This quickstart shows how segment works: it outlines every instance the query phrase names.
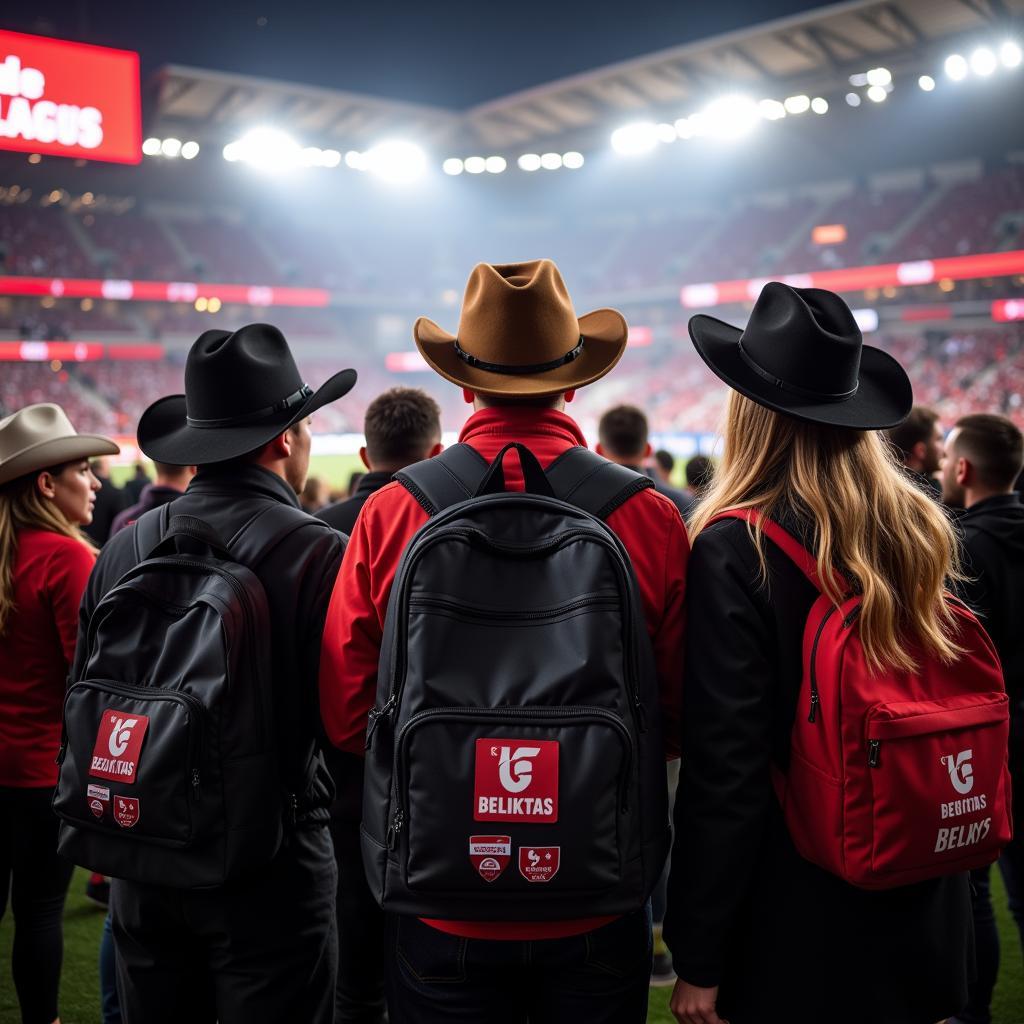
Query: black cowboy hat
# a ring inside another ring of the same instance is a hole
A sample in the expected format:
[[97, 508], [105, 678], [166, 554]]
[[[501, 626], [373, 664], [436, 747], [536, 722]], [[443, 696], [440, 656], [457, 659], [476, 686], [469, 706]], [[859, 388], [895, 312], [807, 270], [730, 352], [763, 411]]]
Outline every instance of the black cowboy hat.
[[212, 330], [204, 332], [190, 348], [185, 367], [185, 394], [168, 396], [157, 401], [144, 412], [137, 427], [140, 450], [155, 461], [181, 465], [218, 463], [252, 452], [319, 408], [344, 396], [356, 383], [356, 371], [347, 368], [331, 377], [315, 392], [303, 382], [284, 336], [275, 326], [257, 323], [245, 326], [236, 331]]
[[763, 287], [744, 330], [707, 315], [692, 316], [688, 325], [693, 344], [707, 365], [725, 383], [758, 404], [802, 420], [866, 430], [888, 429], [906, 420], [913, 405], [912, 388], [906, 373], [896, 359], [879, 349], [864, 345], [860, 330], [848, 305], [836, 294], [819, 288], [797, 289], [776, 281]]

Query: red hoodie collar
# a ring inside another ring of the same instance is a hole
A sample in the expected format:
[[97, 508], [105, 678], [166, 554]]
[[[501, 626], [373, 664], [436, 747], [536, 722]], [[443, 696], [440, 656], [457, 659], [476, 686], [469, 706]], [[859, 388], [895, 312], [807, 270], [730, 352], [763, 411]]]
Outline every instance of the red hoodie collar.
[[474, 412], [464, 425], [458, 441], [472, 443], [473, 439], [485, 435], [505, 437], [509, 440], [524, 441], [531, 437], [544, 436], [556, 437], [572, 445], [587, 447], [586, 441], [577, 423], [565, 413], [552, 409], [540, 409], [532, 407], [501, 406], [487, 408]]

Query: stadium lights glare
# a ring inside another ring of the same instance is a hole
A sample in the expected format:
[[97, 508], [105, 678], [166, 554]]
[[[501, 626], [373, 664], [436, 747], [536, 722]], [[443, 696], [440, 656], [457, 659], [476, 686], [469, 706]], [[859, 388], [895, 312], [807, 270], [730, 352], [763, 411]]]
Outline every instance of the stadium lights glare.
[[161, 139], [150, 137], [143, 142], [142, 149], [143, 154], [149, 156], [154, 156], [159, 154], [161, 150]]
[[541, 165], [543, 169], [550, 170], [559, 170], [562, 166], [562, 157], [559, 153], [549, 152], [541, 155]]
[[334, 168], [339, 166], [342, 158], [339, 151], [332, 149], [328, 149], [321, 152], [321, 165], [328, 168]]
[[[402, 140], [387, 140], [376, 145], [365, 154], [367, 169], [374, 175], [391, 184], [408, 184], [419, 178], [426, 170], [427, 162], [425, 152], [414, 143]], [[469, 159], [464, 163], [469, 171]]]
[[572, 170], [578, 169], [582, 167], [584, 163], [584, 156], [580, 152], [574, 151], [566, 152], [562, 157], [562, 163], [563, 167]]
[[706, 134], [718, 139], [731, 140], [743, 137], [750, 133], [761, 119], [761, 112], [758, 104], [748, 97], [740, 95], [727, 95], [713, 101], [696, 116], [700, 130], [697, 134]]
[[171, 158], [176, 158], [179, 154], [181, 150], [181, 141], [172, 137], [163, 140], [160, 147], [161, 154], [166, 157]]
[[483, 174], [486, 170], [486, 162], [485, 158], [478, 156], [472, 156], [465, 159], [464, 164], [465, 171], [470, 174]]
[[180, 154], [183, 159], [188, 160], [194, 159], [198, 154], [200, 150], [200, 147], [198, 143], [194, 141], [186, 141], [181, 147]]
[[1020, 66], [1022, 59], [1022, 51], [1020, 46], [1011, 40], [1007, 40], [1002, 43], [999, 49], [999, 57], [1004, 67], [1011, 69]]
[[969, 67], [967, 60], [961, 54], [952, 54], [946, 58], [944, 65], [944, 70], [948, 77], [955, 81], [961, 81], [968, 75]]
[[921, 75], [918, 80], [918, 85], [923, 91], [930, 92], [934, 90], [936, 86], [934, 78], [928, 75]]
[[620, 154], [629, 156], [646, 154], [655, 148], [659, 141], [657, 125], [652, 122], [641, 121], [628, 124], [616, 129], [611, 136], [611, 142], [613, 149]]
[[784, 102], [785, 109], [787, 113], [795, 115], [805, 113], [810, 107], [810, 98], [805, 95], [802, 94], [793, 96], [787, 98]]
[[507, 166], [507, 162], [505, 158], [500, 156], [489, 156], [485, 162], [485, 167], [487, 172], [493, 174], [499, 174], [505, 171]]
[[676, 120], [673, 126], [679, 139], [685, 140], [690, 138], [695, 134], [689, 118], [682, 117]]
[[857, 73], [849, 76], [849, 83], [853, 86], [859, 88], [863, 87], [869, 84], [868, 81], [868, 74], [863, 72], [861, 73]]
[[992, 74], [996, 69], [998, 65], [997, 59], [993, 51], [986, 47], [979, 47], [972, 52], [970, 59], [970, 66], [972, 71], [976, 74], [982, 77], [986, 77]]
[[869, 70], [866, 74], [866, 83], [870, 86], [876, 86], [884, 87], [892, 83], [892, 74], [887, 68], [881, 67]]
[[226, 146], [223, 152], [224, 158], [230, 162], [241, 161], [257, 169], [270, 172], [277, 172], [287, 170], [304, 164], [303, 150], [292, 137], [281, 131], [271, 128], [257, 128], [250, 131], [240, 139]]
[[867, 93], [868, 98], [874, 102], [879, 103], [883, 102], [887, 99], [888, 93], [884, 86], [877, 85], [873, 85], [868, 88]]
[[539, 154], [531, 153], [520, 155], [517, 162], [520, 169], [527, 172], [532, 172], [541, 169], [541, 158]]
[[659, 123], [657, 126], [657, 133], [659, 141], [666, 144], [670, 144], [676, 141], [679, 137], [673, 124], [666, 123]]
[[823, 115], [828, 112], [829, 106], [828, 102], [822, 97], [815, 97], [811, 103], [811, 108], [814, 113], [819, 115]]
[[461, 175], [464, 170], [464, 164], [462, 159], [458, 158], [448, 158], [443, 163], [442, 168], [444, 173], [451, 176]]
[[862, 101], [860, 95], [854, 92], [849, 92], [845, 97], [846, 103], [850, 106], [855, 108], [860, 106]]
[[365, 154], [355, 150], [350, 150], [346, 152], [344, 159], [346, 164], [350, 169], [362, 171], [367, 169]]

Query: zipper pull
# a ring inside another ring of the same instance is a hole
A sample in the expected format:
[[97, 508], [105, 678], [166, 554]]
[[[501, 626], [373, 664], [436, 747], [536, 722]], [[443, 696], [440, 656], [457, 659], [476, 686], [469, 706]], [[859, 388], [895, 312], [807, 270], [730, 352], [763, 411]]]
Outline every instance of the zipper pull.
[[397, 844], [403, 825], [404, 817], [402, 811], [398, 811], [394, 817], [387, 833], [386, 845], [389, 850], [393, 850]]
[[817, 714], [820, 704], [820, 698], [817, 690], [813, 689], [811, 694], [809, 715], [807, 721], [813, 724], [816, 720]]
[[648, 730], [648, 726], [646, 712], [644, 707], [638, 696], [634, 700], [640, 733], [646, 733]]
[[880, 740], [870, 740], [868, 744], [868, 765], [872, 768], [877, 768], [880, 764]]
[[65, 759], [68, 745], [68, 740], [66, 734], [62, 736], [62, 737], [59, 749], [55, 762], [58, 766], [62, 765]]
[[373, 736], [382, 718], [389, 717], [395, 705], [396, 698], [393, 694], [382, 708], [374, 708], [370, 710], [365, 743], [365, 749], [369, 749], [371, 745]]
[[198, 801], [200, 797], [200, 773], [198, 768], [192, 768], [190, 779], [192, 785], [194, 798]]
[[843, 628], [849, 628], [854, 623], [859, 616], [861, 611], [861, 606], [857, 605], [851, 610], [843, 620]]

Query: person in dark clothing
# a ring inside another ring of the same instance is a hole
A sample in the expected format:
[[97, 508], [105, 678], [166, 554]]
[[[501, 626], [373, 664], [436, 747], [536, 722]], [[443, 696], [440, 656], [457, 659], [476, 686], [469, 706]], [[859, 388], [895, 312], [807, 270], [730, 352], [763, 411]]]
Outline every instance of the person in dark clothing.
[[[713, 485], [695, 513], [693, 554], [688, 571], [688, 619], [683, 696], [681, 772], [665, 934], [679, 978], [670, 1005], [679, 1024], [823, 1024], [936, 1024], [965, 1003], [971, 942], [970, 899], [966, 873], [882, 891], [861, 890], [805, 860], [796, 852], [775, 793], [772, 770], [787, 771], [802, 675], [804, 623], [820, 592], [760, 528], [732, 518], [708, 525], [725, 508], [755, 508], [790, 531], [824, 563], [845, 572], [863, 593], [858, 640], [884, 666], [908, 671], [907, 640], [947, 658], [956, 656], [942, 583], [956, 564], [956, 535], [940, 507], [909, 482], [876, 431], [906, 417], [911, 405], [911, 385], [900, 365], [880, 350], [864, 346], [850, 308], [832, 292], [767, 284], [744, 332], [706, 316], [689, 322], [695, 347], [714, 372], [731, 387], [723, 455]], [[876, 518], [877, 529], [853, 528]]]
[[714, 476], [714, 464], [709, 457], [702, 455], [697, 455], [689, 459], [685, 468], [686, 481], [694, 501], [699, 502], [711, 486]]
[[110, 476], [107, 458], [91, 459], [92, 472], [100, 482], [101, 487], [96, 496], [92, 522], [83, 526], [83, 531], [99, 548], [107, 541], [114, 518], [126, 505], [126, 496], [123, 489], [115, 486]]
[[[336, 798], [331, 807], [331, 830], [338, 869], [337, 913], [339, 932], [339, 956], [335, 1024], [378, 1024], [385, 1019], [384, 967], [385, 945], [384, 916], [365, 882], [360, 844], [363, 780], [363, 758], [330, 746], [323, 752], [336, 786]], [[432, 398], [420, 389], [392, 388], [374, 399], [367, 408], [364, 423], [366, 445], [360, 449], [360, 456], [369, 471], [361, 477], [354, 495], [321, 511], [317, 516], [344, 534], [349, 534], [366, 499], [391, 481], [393, 474], [406, 466], [438, 454], [441, 450], [440, 408]]]
[[621, 405], [607, 410], [599, 420], [597, 453], [611, 461], [643, 474], [654, 480], [655, 489], [670, 499], [677, 508], [684, 520], [689, 514], [694, 502], [682, 492], [666, 484], [657, 473], [644, 468], [653, 450], [648, 440], [649, 430], [647, 417], [637, 406]]
[[[232, 538], [267, 511], [282, 506], [294, 511], [295, 528], [248, 566], [265, 588], [273, 627], [271, 667], [283, 787], [295, 795], [281, 848], [265, 868], [254, 870], [215, 888], [188, 891], [119, 880], [112, 884], [111, 907], [122, 1009], [127, 1024], [217, 1020], [222, 1024], [294, 1020], [333, 1024], [337, 954], [334, 900], [337, 878], [328, 824], [332, 785], [316, 752], [320, 733], [317, 675], [324, 619], [345, 543], [337, 532], [299, 510], [297, 498], [308, 473], [311, 413], [348, 392], [356, 380], [354, 370], [334, 375], [315, 393], [302, 382], [284, 337], [275, 327], [258, 323], [233, 332], [207, 330], [191, 348], [185, 370], [186, 394], [161, 399], [144, 412], [138, 430], [140, 447], [155, 461], [199, 466], [186, 492], [171, 503], [171, 514], [199, 518], [231, 549]], [[119, 532], [103, 550], [87, 586], [80, 613], [79, 636], [84, 638], [93, 609], [120, 577], [140, 560], [135, 548], [136, 523]], [[80, 679], [88, 644], [80, 642], [72, 678]]]
[[133, 475], [123, 486], [125, 505], [135, 505], [140, 499], [145, 488], [150, 485], [151, 481], [143, 463], [140, 461], [135, 464]]
[[155, 463], [156, 477], [155, 481], [144, 486], [136, 503], [124, 509], [116, 515], [110, 528], [111, 537], [138, 519], [146, 512], [172, 501], [183, 493], [196, 472], [196, 466], [174, 466], [163, 463]]
[[670, 485], [675, 464], [675, 459], [671, 452], [665, 449], [658, 449], [653, 453], [652, 460], [652, 467], [658, 475], [663, 483]]
[[933, 496], [937, 497], [940, 487], [937, 477], [943, 458], [943, 434], [938, 414], [934, 409], [924, 406], [914, 406], [906, 420], [901, 424], [885, 432], [885, 436], [901, 460], [909, 476]]
[[[1000, 415], [974, 414], [959, 419], [947, 439], [942, 478], [943, 500], [965, 510], [958, 522], [963, 533], [965, 579], [959, 593], [980, 617], [999, 655], [1011, 706], [1010, 768], [1013, 779], [1015, 835], [999, 861], [1012, 913], [1024, 942], [1024, 780], [1024, 640], [1020, 626], [1024, 619], [1024, 506], [1012, 486], [1024, 463], [1024, 436], [1010, 420]], [[990, 868], [972, 871], [973, 904], [977, 951], [977, 978], [971, 987], [969, 1004], [955, 1019], [966, 1024], [988, 1024], [991, 1020], [990, 1004], [999, 969], [1000, 949], [990, 892]]]

